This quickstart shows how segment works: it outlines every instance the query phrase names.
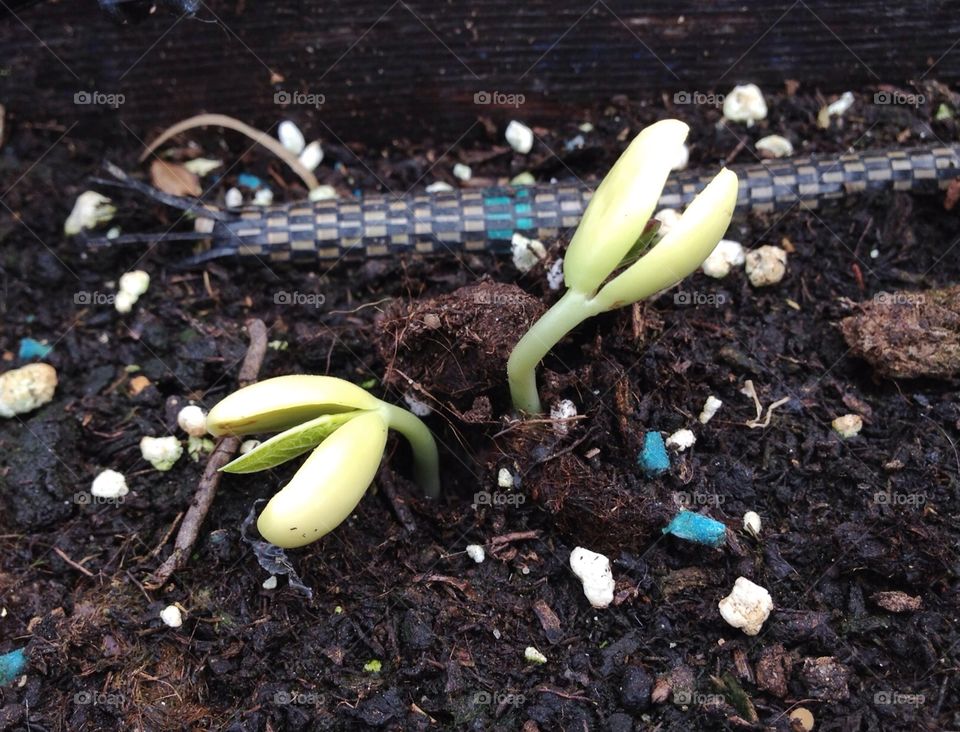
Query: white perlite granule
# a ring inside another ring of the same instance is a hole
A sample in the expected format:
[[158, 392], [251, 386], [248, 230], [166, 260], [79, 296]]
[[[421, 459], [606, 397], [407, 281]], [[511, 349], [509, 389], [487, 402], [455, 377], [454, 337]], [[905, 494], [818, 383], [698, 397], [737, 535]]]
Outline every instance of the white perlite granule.
[[572, 571], [582, 582], [584, 594], [592, 606], [596, 608], [606, 608], [613, 602], [615, 583], [612, 574], [611, 563], [607, 557], [578, 546], [572, 551], [569, 562]]

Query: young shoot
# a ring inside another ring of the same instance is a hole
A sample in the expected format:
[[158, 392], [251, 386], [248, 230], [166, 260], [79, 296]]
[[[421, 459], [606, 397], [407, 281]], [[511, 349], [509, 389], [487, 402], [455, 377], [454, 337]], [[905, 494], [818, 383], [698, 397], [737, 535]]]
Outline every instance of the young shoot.
[[412, 447], [417, 481], [429, 497], [438, 497], [440, 489], [438, 455], [435, 440], [425, 424], [410, 412], [380, 400], [359, 387], [331, 376], [293, 375], [268, 379], [238, 390], [218, 403], [207, 415], [207, 430], [215, 436], [275, 432], [279, 433], [222, 468], [227, 473], [250, 473], [268, 469], [313, 450], [289, 483], [271, 499], [257, 521], [258, 530], [265, 539], [281, 548], [296, 548], [310, 543], [332, 531], [350, 515], [375, 477], [385, 449], [388, 429], [395, 429], [406, 437]]
[[523, 412], [536, 415], [542, 411], [536, 383], [535, 368], [548, 351], [570, 331], [591, 316], [637, 302], [674, 285], [694, 271], [714, 249], [730, 224], [738, 193], [737, 174], [724, 168], [691, 203], [677, 223], [638, 259], [636, 257], [650, 241], [648, 222], [689, 130], [686, 124], [676, 120], [664, 120], [643, 129], [630, 145], [597, 188], [567, 249], [563, 267], [566, 294], [519, 340], [508, 361], [508, 378], [514, 407]]

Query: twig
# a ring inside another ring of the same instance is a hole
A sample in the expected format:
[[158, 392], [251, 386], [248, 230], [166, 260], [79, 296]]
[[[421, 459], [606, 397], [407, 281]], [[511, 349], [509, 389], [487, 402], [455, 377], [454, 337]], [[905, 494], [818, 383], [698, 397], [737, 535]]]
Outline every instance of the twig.
[[95, 575], [89, 570], [70, 558], [69, 556], [58, 547], [53, 547], [54, 552], [66, 563], [86, 576], [91, 578]]
[[532, 540], [539, 538], [542, 533], [538, 530], [529, 530], [523, 531], [513, 532], [493, 537], [488, 543], [491, 549], [517, 541]]
[[[230, 462], [240, 447], [240, 438], [228, 435], [218, 442], [208, 461], [194, 497], [177, 534], [173, 552], [153, 574], [145, 584], [146, 589], [155, 590], [167, 582], [174, 572], [183, 567], [199, 535], [200, 528], [213, 502], [221, 477], [220, 468]], [[241, 388], [256, 382], [267, 348], [267, 328], [261, 320], [254, 319], [247, 322], [250, 344], [239, 373], [238, 381]]]
[[183, 511], [179, 512], [158, 544], [154, 547], [143, 561], [152, 559], [159, 555], [184, 515]]
[[567, 693], [557, 689], [546, 686], [538, 686], [535, 690], [542, 693], [549, 693], [568, 700], [583, 701], [597, 705], [596, 701], [585, 696], [581, 695]]
[[563, 455], [571, 452], [578, 447], [591, 436], [594, 430], [591, 428], [582, 436], [573, 443], [564, 448], [541, 459], [533, 463], [533, 466], [538, 466], [550, 461]]
[[413, 516], [403, 497], [399, 495], [391, 471], [387, 466], [381, 468], [379, 477], [382, 490], [392, 507], [396, 516], [404, 528], [409, 533], [415, 533], [417, 527]]
[[146, 600], [148, 604], [153, 602], [153, 598], [149, 594], [143, 585], [133, 574], [130, 570], [126, 569], [124, 572], [128, 578], [141, 592]]

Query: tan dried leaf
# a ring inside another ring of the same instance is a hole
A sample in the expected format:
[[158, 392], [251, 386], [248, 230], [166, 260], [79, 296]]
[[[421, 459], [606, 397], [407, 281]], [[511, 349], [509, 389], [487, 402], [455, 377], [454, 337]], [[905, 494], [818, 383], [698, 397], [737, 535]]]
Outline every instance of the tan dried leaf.
[[202, 192], [198, 176], [189, 171], [181, 165], [160, 160], [154, 160], [150, 168], [151, 179], [154, 187], [168, 194], [180, 196], [200, 196]]

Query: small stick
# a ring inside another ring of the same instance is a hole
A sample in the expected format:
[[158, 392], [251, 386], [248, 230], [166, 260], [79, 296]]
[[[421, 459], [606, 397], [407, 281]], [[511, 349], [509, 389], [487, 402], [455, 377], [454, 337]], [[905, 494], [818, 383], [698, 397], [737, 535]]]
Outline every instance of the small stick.
[[538, 530], [528, 530], [524, 531], [513, 532], [493, 537], [488, 543], [491, 549], [495, 548], [499, 546], [511, 543], [515, 541], [532, 540], [539, 538], [541, 532]]
[[[241, 440], [234, 436], [226, 436], [219, 441], [208, 461], [194, 497], [177, 534], [173, 552], [153, 574], [145, 584], [146, 589], [155, 590], [161, 587], [176, 571], [184, 566], [199, 535], [200, 528], [214, 500], [221, 476], [220, 468], [230, 462], [238, 450]], [[240, 370], [238, 381], [241, 388], [256, 382], [267, 348], [267, 328], [261, 320], [254, 319], [247, 322], [250, 343]]]
[[385, 466], [380, 469], [380, 484], [385, 495], [392, 507], [396, 516], [406, 531], [410, 533], [416, 532], [416, 524], [413, 516], [403, 497], [399, 495], [391, 473], [389, 468]]
[[144, 560], [148, 560], [158, 556], [181, 520], [185, 514], [181, 510], [177, 515], [160, 541], [150, 552]]
[[540, 686], [535, 689], [536, 691], [544, 693], [549, 693], [565, 699], [588, 702], [597, 705], [596, 701], [585, 696], [567, 693], [557, 689], [545, 686]]
[[58, 547], [53, 547], [54, 552], [67, 564], [91, 579], [95, 575], [89, 570], [70, 558], [69, 556]]

